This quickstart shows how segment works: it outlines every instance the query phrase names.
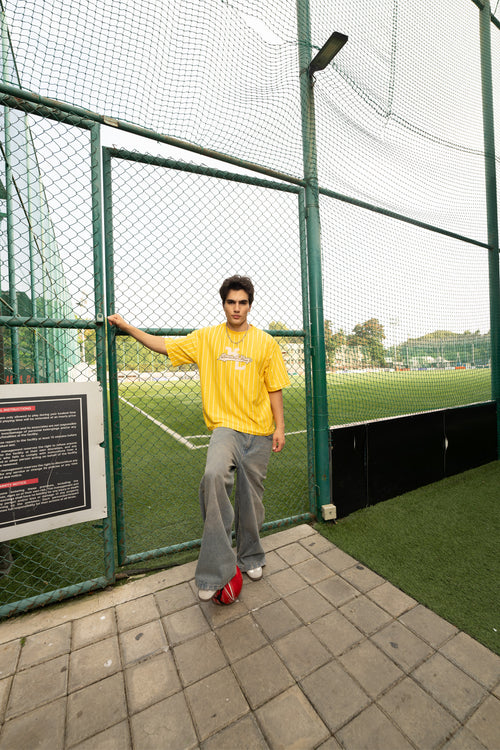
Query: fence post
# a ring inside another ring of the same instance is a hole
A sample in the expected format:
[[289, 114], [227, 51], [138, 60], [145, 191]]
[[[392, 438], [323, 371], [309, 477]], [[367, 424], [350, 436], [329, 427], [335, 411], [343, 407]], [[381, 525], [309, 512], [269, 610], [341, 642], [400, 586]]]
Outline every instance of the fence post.
[[489, 288], [490, 310], [491, 368], [492, 399], [496, 401], [497, 407], [497, 458], [500, 458], [500, 290], [499, 267], [499, 240], [495, 148], [491, 46], [491, 9], [489, 0], [484, 0], [480, 13], [480, 38], [483, 126], [485, 161], [485, 175], [488, 243], [489, 247]]
[[313, 90], [308, 68], [311, 60], [310, 18], [308, 0], [297, 0], [297, 17], [301, 104], [303, 157], [305, 186], [305, 207], [309, 278], [312, 363], [314, 441], [315, 475], [317, 513], [321, 518], [321, 506], [331, 502], [330, 484], [329, 428], [326, 377], [326, 360], [324, 327], [319, 201], [314, 103]]
[[[13, 191], [13, 178], [11, 160], [11, 144], [10, 111], [9, 107], [4, 106], [4, 144], [3, 153], [5, 161], [5, 188], [6, 210], [6, 239], [8, 258], [8, 283], [10, 314], [14, 316], [18, 315], [18, 299], [17, 294], [14, 243], [14, 221], [13, 210], [14, 206]], [[13, 327], [10, 332], [11, 342], [11, 355], [13, 379], [13, 383], [19, 383], [20, 369], [19, 342], [19, 332], [17, 327]], [[5, 17], [3, 10], [1, 14], [2, 56], [2, 82], [10, 82], [10, 73], [8, 61], [9, 47]]]
[[97, 377], [101, 384], [103, 393], [104, 446], [106, 459], [106, 486], [108, 515], [103, 521], [103, 531], [105, 562], [105, 576], [109, 582], [114, 582], [115, 568], [112, 517], [111, 484], [109, 437], [108, 399], [107, 388], [106, 337], [105, 312], [105, 288], [103, 254], [103, 233], [102, 154], [100, 134], [100, 126], [96, 124], [91, 126], [91, 169], [92, 203], [93, 247], [93, 260], [96, 334], [96, 363]]

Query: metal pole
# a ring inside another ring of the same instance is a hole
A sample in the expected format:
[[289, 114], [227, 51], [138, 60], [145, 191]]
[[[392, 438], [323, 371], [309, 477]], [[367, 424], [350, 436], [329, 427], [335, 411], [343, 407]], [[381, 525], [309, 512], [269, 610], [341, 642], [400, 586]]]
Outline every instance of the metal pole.
[[[31, 310], [33, 317], [37, 317], [36, 298], [36, 274], [34, 258], [34, 241], [33, 234], [34, 218], [32, 194], [31, 141], [31, 135], [28, 122], [28, 117], [26, 114], [24, 118], [27, 170], [27, 193], [28, 215], [29, 248], [30, 270]], [[38, 383], [40, 379], [39, 366], [38, 333], [31, 330], [33, 354], [33, 368], [34, 382]]]
[[318, 516], [321, 516], [321, 506], [331, 503], [330, 484], [330, 466], [329, 435], [324, 328], [319, 202], [314, 101], [313, 88], [308, 69], [311, 61], [311, 49], [310, 20], [308, 0], [297, 0], [297, 17], [300, 77], [303, 155], [305, 186], [306, 231], [307, 237], [309, 277], [312, 365], [314, 436], [316, 500]]
[[97, 377], [101, 384], [103, 396], [104, 440], [106, 474], [107, 516], [103, 521], [103, 532], [105, 563], [105, 575], [110, 582], [114, 582], [115, 574], [115, 566], [112, 521], [111, 481], [110, 464], [109, 435], [106, 359], [106, 329], [104, 324], [105, 298], [104, 266], [103, 261], [103, 223], [102, 176], [102, 154], [100, 134], [100, 126], [96, 125], [91, 128], [91, 171], [92, 193], [93, 249], [93, 261], [96, 333], [96, 361]]
[[487, 214], [487, 225], [489, 252], [489, 286], [490, 308], [491, 366], [491, 376], [492, 398], [497, 403], [497, 458], [500, 457], [500, 294], [499, 271], [499, 239], [494, 127], [491, 43], [491, 10], [489, 0], [484, 0], [484, 4], [480, 12], [481, 79], [482, 85], [483, 127], [485, 159], [485, 175]]
[[[8, 107], [4, 107], [4, 129], [6, 162], [5, 163], [7, 240], [8, 262], [9, 300], [12, 315], [17, 315], [18, 309], [14, 252], [13, 192], [13, 179], [11, 163], [10, 118], [10, 111]], [[13, 378], [13, 383], [19, 383], [20, 371], [19, 344], [19, 333], [18, 329], [11, 329], [11, 354]], [[2, 27], [2, 81], [6, 83], [9, 79], [8, 58], [9, 48], [5, 15], [2, 11], [1, 17]]]

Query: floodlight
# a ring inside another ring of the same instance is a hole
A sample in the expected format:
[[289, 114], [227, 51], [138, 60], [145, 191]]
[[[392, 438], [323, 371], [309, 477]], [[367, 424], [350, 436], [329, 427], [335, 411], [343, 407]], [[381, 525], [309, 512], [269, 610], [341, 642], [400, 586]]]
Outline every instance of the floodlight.
[[309, 75], [313, 75], [317, 71], [322, 70], [329, 64], [345, 44], [348, 40], [348, 36], [340, 32], [334, 32], [312, 60], [308, 69]]

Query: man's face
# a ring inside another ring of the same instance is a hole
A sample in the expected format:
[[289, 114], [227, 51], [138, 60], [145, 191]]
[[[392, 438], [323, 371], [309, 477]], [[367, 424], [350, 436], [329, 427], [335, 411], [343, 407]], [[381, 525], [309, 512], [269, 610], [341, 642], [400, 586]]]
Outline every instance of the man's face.
[[247, 316], [251, 308], [249, 301], [247, 292], [243, 290], [230, 290], [223, 305], [224, 310], [228, 326], [231, 330], [238, 331], [246, 330], [248, 326], [247, 321]]

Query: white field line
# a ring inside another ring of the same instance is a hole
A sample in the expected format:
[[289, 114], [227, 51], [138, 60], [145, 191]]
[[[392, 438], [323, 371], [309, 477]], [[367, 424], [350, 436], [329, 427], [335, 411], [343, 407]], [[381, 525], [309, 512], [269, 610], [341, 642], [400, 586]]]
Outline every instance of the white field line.
[[[205, 434], [199, 435], [191, 435], [184, 437], [154, 418], [150, 415], [121, 396], [120, 395], [120, 400], [144, 416], [180, 443], [190, 450], [196, 450], [206, 448], [208, 448], [208, 444], [196, 445], [189, 441], [192, 439], [209, 438], [211, 437]], [[287, 436], [291, 435], [302, 434], [306, 432], [306, 430], [301, 430], [299, 431], [285, 433]]]
[[166, 432], [172, 437], [190, 450], [194, 450], [206, 446], [196, 446], [188, 440], [159, 421], [155, 419], [150, 415], [122, 397], [120, 395], [120, 400], [144, 416], [151, 421], [161, 429]]

